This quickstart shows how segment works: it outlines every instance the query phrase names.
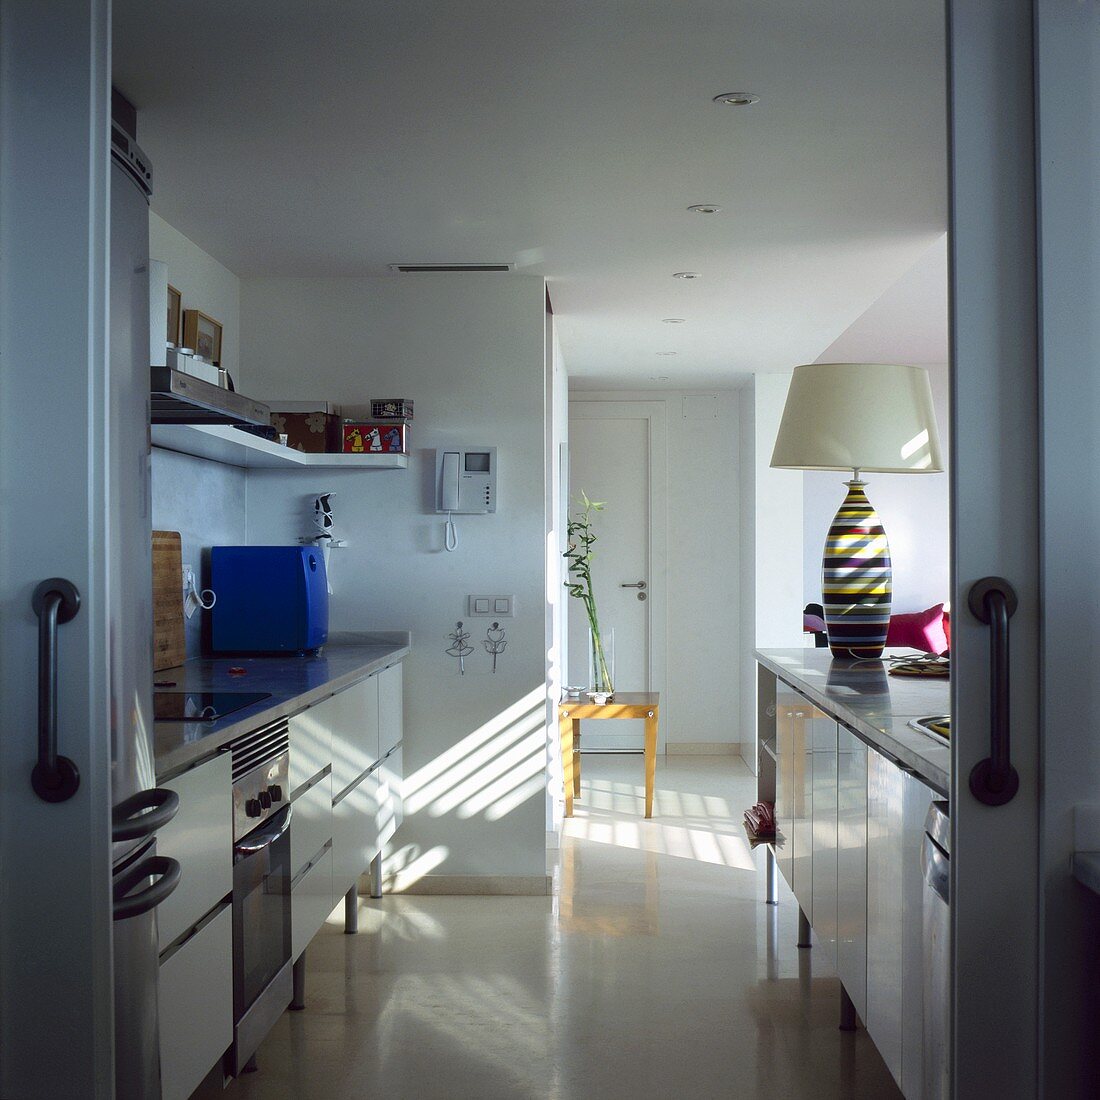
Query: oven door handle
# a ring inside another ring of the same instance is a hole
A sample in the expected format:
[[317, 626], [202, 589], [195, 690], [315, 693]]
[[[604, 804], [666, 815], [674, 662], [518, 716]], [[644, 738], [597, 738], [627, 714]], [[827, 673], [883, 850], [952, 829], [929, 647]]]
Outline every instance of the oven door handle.
[[244, 838], [234, 844], [234, 853], [242, 855], [248, 855], [256, 853], [271, 845], [285, 834], [290, 824], [292, 807], [288, 805], [262, 826], [250, 833]]

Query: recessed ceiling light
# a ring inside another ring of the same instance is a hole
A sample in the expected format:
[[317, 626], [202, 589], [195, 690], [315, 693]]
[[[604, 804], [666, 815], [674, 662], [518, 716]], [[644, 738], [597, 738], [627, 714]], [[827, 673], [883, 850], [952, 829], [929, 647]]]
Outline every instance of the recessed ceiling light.
[[660, 351], [655, 353], [655, 355], [668, 357], [677, 355], [677, 351]]
[[760, 96], [753, 93], [747, 92], [727, 92], [713, 97], [713, 102], [724, 105], [749, 106], [759, 102]]
[[691, 280], [700, 278], [701, 276], [700, 272], [684, 271], [673, 273], [674, 278], [685, 280]]
[[715, 214], [721, 211], [721, 207], [714, 204], [696, 204], [688, 207], [687, 210], [698, 214]]
[[676, 324], [685, 323], [686, 319], [682, 318], [674, 317], [671, 317], [662, 319], [662, 323], [671, 324]]

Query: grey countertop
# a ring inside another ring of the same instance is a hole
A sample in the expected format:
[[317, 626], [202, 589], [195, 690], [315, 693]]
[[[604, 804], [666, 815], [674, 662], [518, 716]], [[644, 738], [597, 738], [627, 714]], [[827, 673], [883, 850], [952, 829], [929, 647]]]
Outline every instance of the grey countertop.
[[[155, 674], [156, 683], [173, 682], [175, 686], [157, 691], [204, 691], [270, 693], [270, 697], [213, 722], [182, 722], [160, 721], [154, 723], [154, 749], [157, 780], [162, 783], [218, 751], [240, 734], [297, 712], [406, 657], [411, 646], [409, 636], [400, 632], [386, 635], [356, 634], [334, 635], [318, 656], [295, 657], [197, 658]], [[243, 673], [230, 674], [229, 669], [244, 669]]]
[[[949, 795], [951, 748], [932, 736], [911, 728], [907, 723], [914, 718], [946, 714], [950, 712], [949, 679], [923, 679], [888, 676], [888, 662], [861, 662], [833, 657], [828, 649], [757, 650], [755, 655], [758, 662], [825, 711], [912, 770], [942, 795]], [[884, 656], [911, 654], [910, 650], [887, 650]]]

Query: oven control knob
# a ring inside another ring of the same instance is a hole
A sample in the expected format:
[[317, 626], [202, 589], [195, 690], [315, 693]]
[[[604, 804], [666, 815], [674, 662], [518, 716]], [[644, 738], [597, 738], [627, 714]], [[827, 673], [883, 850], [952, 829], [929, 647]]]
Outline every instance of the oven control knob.
[[259, 799], [248, 799], [245, 804], [245, 810], [246, 816], [251, 818], [261, 816], [262, 812], [262, 807]]
[[267, 789], [273, 803], [277, 803], [283, 800], [283, 793], [281, 785], [274, 784]]
[[270, 808], [272, 804], [272, 798], [268, 790], [262, 790], [258, 796], [261, 807], [265, 810]]

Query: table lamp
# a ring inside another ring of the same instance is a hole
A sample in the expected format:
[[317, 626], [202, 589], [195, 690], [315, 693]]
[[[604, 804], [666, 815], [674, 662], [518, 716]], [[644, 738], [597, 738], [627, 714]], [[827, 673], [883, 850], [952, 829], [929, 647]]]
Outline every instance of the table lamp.
[[830, 648], [834, 656], [873, 658], [881, 656], [888, 631], [892, 589], [891, 560], [885, 530], [866, 496], [860, 473], [875, 472], [916, 474], [942, 472], [943, 465], [927, 369], [909, 365], [829, 363], [798, 366], [794, 371], [770, 465], [774, 468], [813, 470], [852, 470], [847, 494], [832, 523], [825, 542], [822, 569], [822, 598]]

